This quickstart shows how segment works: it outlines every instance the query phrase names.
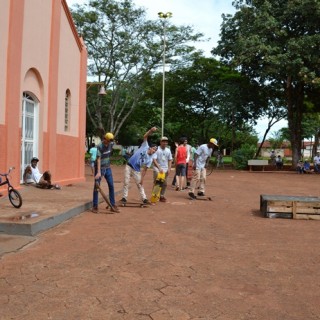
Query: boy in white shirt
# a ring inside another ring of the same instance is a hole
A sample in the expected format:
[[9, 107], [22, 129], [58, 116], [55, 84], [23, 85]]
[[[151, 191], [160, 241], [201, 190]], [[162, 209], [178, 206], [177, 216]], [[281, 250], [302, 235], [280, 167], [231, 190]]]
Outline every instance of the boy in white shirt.
[[155, 181], [159, 172], [164, 172], [165, 174], [165, 179], [162, 186], [160, 196], [160, 201], [162, 202], [166, 202], [165, 194], [167, 186], [167, 179], [170, 173], [172, 164], [172, 155], [170, 149], [166, 146], [168, 146], [168, 138], [166, 137], [162, 137], [160, 141], [160, 147], [159, 147], [154, 155], [153, 162], [153, 175], [154, 181]]
[[191, 183], [190, 191], [188, 194], [191, 198], [195, 199], [196, 197], [194, 193], [195, 192], [195, 188], [198, 182], [200, 182], [200, 186], [198, 196], [204, 196], [205, 194], [206, 171], [206, 168], [210, 160], [214, 147], [214, 146], [218, 146], [217, 140], [211, 137], [209, 143], [200, 145], [200, 146], [196, 151], [194, 155], [194, 160], [193, 167], [194, 171]]

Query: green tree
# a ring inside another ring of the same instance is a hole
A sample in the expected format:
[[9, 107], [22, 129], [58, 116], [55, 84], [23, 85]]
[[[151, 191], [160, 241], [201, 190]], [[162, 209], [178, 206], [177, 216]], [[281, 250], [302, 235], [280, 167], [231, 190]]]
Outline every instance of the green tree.
[[305, 113], [303, 117], [302, 124], [303, 139], [311, 139], [311, 141], [314, 137], [314, 140], [312, 152], [312, 158], [315, 156], [318, 149], [319, 144], [320, 132], [320, 113], [317, 113], [313, 112], [311, 113]]
[[279, 149], [281, 148], [283, 143], [285, 139], [281, 130], [275, 132], [274, 133], [273, 131], [270, 138], [268, 139], [270, 143], [272, 149]]
[[[91, 0], [87, 4], [75, 6], [72, 12], [76, 26], [81, 32], [88, 50], [88, 65], [89, 75], [94, 76], [99, 82], [103, 82], [107, 90], [107, 96], [99, 100], [93, 99], [87, 109], [89, 118], [93, 126], [101, 131], [110, 130], [117, 135], [128, 118], [143, 99], [145, 94], [145, 80], [161, 65], [163, 50], [163, 26], [161, 21], [148, 21], [145, 16], [145, 9], [135, 7], [132, 0]], [[167, 63], [174, 61], [177, 56], [182, 57], [194, 50], [194, 47], [186, 44], [199, 40], [203, 35], [194, 32], [191, 26], [176, 27], [166, 20], [166, 32], [167, 36], [166, 57]]]
[[233, 16], [227, 14], [223, 18], [221, 37], [218, 46], [212, 52], [221, 56], [223, 61], [237, 68], [252, 79], [259, 81], [261, 85], [266, 87], [272, 85], [282, 96], [286, 103], [286, 109], [293, 155], [294, 166], [301, 157], [301, 147], [302, 129], [301, 125], [303, 113], [306, 107], [305, 102], [307, 95], [311, 97], [313, 92], [317, 92], [316, 87], [319, 83], [320, 62], [319, 58], [320, 40], [320, 2], [316, 0], [237, 0], [233, 2], [238, 10]]
[[[257, 83], [248, 81], [249, 79], [237, 72], [223, 65], [214, 58], [208, 58], [198, 54], [193, 54], [179, 64], [167, 74], [166, 91], [166, 123], [175, 123], [180, 122], [181, 127], [174, 126], [175, 130], [189, 132], [196, 141], [202, 142], [212, 135], [218, 138], [223, 136], [222, 129], [228, 131], [229, 126], [234, 134], [231, 143], [235, 143], [235, 132], [248, 129], [250, 125], [254, 123], [261, 104], [265, 103], [259, 95], [260, 91], [257, 87]], [[160, 98], [160, 93], [152, 89], [152, 94], [157, 93], [157, 97]]]

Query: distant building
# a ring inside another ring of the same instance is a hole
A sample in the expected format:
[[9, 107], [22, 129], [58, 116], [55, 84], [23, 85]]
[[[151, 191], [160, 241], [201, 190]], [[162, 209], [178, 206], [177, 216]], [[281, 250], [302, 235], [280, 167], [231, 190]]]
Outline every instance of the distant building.
[[[280, 155], [282, 157], [291, 158], [292, 156], [292, 151], [290, 147], [290, 142], [286, 141], [283, 142], [280, 148], [274, 149], [271, 146], [270, 142], [267, 139], [262, 145], [260, 153], [261, 158], [262, 157], [266, 157], [266, 158], [270, 157], [270, 154], [272, 150], [274, 150], [276, 155]], [[262, 144], [260, 143], [259, 142], [257, 147], [258, 147]]]
[[[286, 157], [287, 159], [291, 159], [292, 157], [292, 153], [291, 146], [289, 141], [284, 141], [281, 146], [280, 148], [274, 149], [276, 154], [277, 155], [281, 155], [281, 157]], [[304, 141], [301, 145], [301, 153], [304, 159], [309, 159], [312, 157], [312, 153], [314, 142], [310, 141]], [[260, 154], [261, 157], [270, 157], [270, 153], [273, 149], [270, 143], [267, 139], [262, 145], [261, 151]], [[259, 142], [257, 148], [261, 145]], [[319, 153], [320, 152], [320, 148], [318, 148]]]
[[0, 79], [0, 172], [4, 172], [11, 166], [15, 166], [18, 170], [13, 176], [14, 185], [21, 182], [22, 172], [33, 156], [40, 158], [39, 167], [41, 171], [50, 169], [56, 182], [63, 184], [73, 183], [84, 180], [85, 129], [86, 105], [86, 84], [87, 52], [83, 41], [79, 37], [65, 0], [1, 0], [0, 21], [0, 69], [2, 73]]

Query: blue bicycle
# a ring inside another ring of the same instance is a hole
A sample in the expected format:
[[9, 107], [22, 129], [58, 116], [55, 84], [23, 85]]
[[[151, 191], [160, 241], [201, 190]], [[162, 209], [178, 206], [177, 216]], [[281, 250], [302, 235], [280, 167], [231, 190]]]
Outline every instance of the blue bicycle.
[[[13, 169], [16, 169], [14, 167], [10, 167], [8, 173], [0, 174], [0, 186], [6, 185], [7, 183], [8, 187], [8, 195], [10, 203], [16, 208], [20, 208], [22, 205], [22, 198], [20, 194], [10, 183], [9, 177], [10, 173]], [[5, 179], [3, 182], [1, 177], [4, 177]]]

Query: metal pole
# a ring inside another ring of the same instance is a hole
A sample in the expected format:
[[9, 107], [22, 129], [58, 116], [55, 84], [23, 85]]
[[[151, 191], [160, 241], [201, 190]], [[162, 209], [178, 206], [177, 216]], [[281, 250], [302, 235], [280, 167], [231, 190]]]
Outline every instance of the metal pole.
[[[166, 29], [165, 20], [163, 22], [163, 73], [162, 92], [162, 108], [161, 123], [162, 121], [161, 128], [161, 133], [163, 137], [164, 135], [164, 114], [165, 94], [165, 64], [166, 44]], [[172, 17], [172, 13], [170, 12], [165, 13], [161, 12], [158, 13], [159, 18], [163, 19], [166, 19]]]
[[165, 25], [165, 21], [163, 24], [163, 61], [163, 75], [162, 92], [162, 115], [161, 119], [162, 119], [161, 135], [164, 136], [164, 113], [165, 95], [165, 60], [166, 42], [166, 36], [165, 31], [166, 33]]

